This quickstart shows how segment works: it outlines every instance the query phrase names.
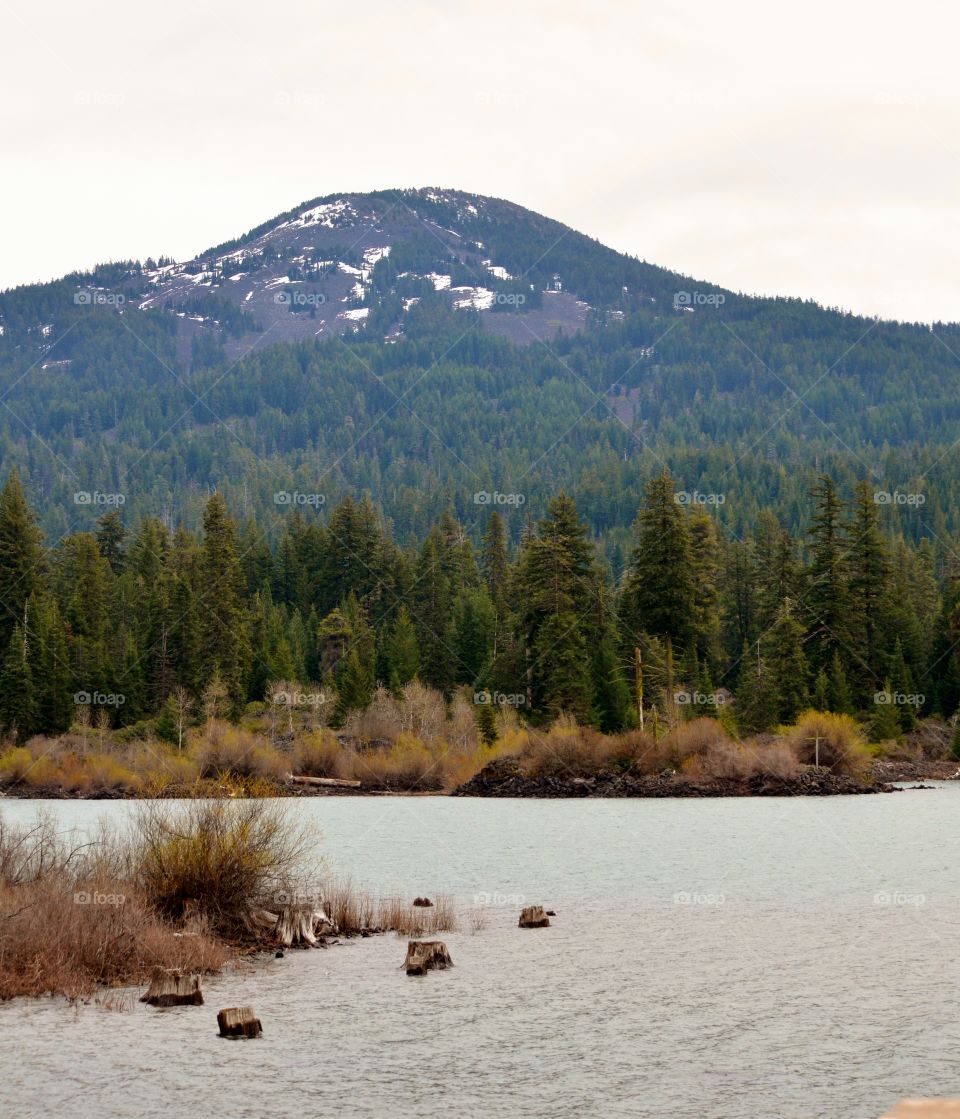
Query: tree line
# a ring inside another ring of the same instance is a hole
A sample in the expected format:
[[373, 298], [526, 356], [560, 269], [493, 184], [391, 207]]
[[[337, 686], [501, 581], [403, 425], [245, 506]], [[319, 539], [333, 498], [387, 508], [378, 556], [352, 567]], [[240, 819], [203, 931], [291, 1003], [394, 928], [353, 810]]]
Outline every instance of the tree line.
[[252, 518], [238, 524], [219, 491], [208, 497], [199, 533], [148, 516], [129, 528], [116, 508], [101, 516], [94, 531], [65, 535], [48, 549], [15, 469], [0, 494], [0, 731], [21, 741], [35, 734], [58, 734], [92, 713], [115, 726], [169, 722], [172, 712], [212, 705], [235, 718], [252, 702], [265, 701], [277, 680], [314, 684], [329, 695], [333, 725], [368, 705], [378, 685], [397, 691], [414, 678], [448, 696], [461, 685], [472, 689], [479, 709], [507, 701], [537, 724], [565, 715], [608, 732], [701, 714], [715, 715], [741, 733], [756, 733], [790, 721], [807, 706], [863, 717], [879, 740], [910, 729], [923, 714], [954, 715], [960, 699], [956, 654], [960, 578], [950, 565], [938, 573], [932, 543], [892, 540], [883, 532], [875, 492], [865, 481], [844, 501], [831, 477], [821, 476], [813, 494], [814, 515], [802, 536], [794, 536], [767, 510], [748, 537], [729, 538], [706, 507], [688, 504], [666, 469], [647, 484], [622, 574], [615, 578], [570, 495], [553, 496], [539, 522], [527, 517], [514, 544], [502, 513], [492, 510], [475, 544], [451, 509], [442, 512], [421, 540], [399, 546], [370, 496], [346, 497], [325, 516], [291, 509], [286, 529], [272, 540]]

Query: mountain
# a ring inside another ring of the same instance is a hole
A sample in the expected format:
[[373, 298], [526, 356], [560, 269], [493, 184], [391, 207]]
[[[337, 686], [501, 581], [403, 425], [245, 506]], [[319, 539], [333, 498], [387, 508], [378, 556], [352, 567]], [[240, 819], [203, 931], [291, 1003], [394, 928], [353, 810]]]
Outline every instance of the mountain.
[[828, 469], [845, 487], [864, 477], [890, 497], [886, 527], [911, 539], [960, 531], [954, 447], [960, 410], [960, 327], [879, 322], [802, 301], [743, 296], [640, 261], [510, 202], [443, 188], [334, 195], [312, 200], [186, 262], [121, 262], [0, 294], [0, 449], [5, 465], [17, 464], [50, 535], [84, 528], [113, 499], [134, 519], [151, 512], [195, 525], [208, 490], [220, 487], [239, 516], [279, 517], [287, 494], [307, 494], [315, 507], [366, 489], [391, 518], [399, 538], [422, 533], [447, 504], [473, 532], [488, 504], [503, 504], [513, 537], [561, 486], [567, 488], [617, 565], [645, 482], [666, 463], [691, 501], [710, 502], [722, 526], [739, 535], [767, 505], [795, 532], [806, 522], [815, 474]]

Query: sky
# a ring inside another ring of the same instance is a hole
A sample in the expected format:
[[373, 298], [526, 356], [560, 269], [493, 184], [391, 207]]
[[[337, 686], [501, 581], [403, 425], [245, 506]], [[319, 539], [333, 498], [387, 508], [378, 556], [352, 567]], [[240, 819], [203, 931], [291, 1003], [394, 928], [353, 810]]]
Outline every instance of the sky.
[[326, 193], [434, 185], [507, 198], [573, 226], [623, 252], [736, 291], [803, 296], [865, 314], [917, 321], [960, 320], [960, 127], [960, 88], [954, 64], [960, 9], [947, 2], [881, 6], [856, 0], [778, 6], [751, 0], [569, 3], [564, 0], [379, 0], [333, 5], [290, 0], [275, 6], [241, 0], [171, 0], [151, 5], [53, 0], [35, 5], [6, 5], [0, 55], [0, 288], [54, 277], [104, 261], [165, 255], [184, 260], [304, 201]]

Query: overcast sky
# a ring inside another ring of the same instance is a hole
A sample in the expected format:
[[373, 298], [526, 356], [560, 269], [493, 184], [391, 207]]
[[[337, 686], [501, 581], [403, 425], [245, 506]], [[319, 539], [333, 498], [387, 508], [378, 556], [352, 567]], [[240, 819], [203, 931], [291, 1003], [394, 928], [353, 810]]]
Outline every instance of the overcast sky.
[[805, 296], [861, 312], [905, 319], [960, 319], [960, 128], [956, 49], [960, 10], [950, 2], [884, 6], [851, 0], [786, 6], [748, 0], [592, 3], [531, 0], [371, 0], [338, 4], [179, 0], [148, 4], [40, 2], [5, 6], [0, 60], [2, 143], [0, 287], [52, 277], [108, 259], [191, 256], [307, 199], [334, 191], [436, 185], [507, 197], [646, 260], [741, 291]]

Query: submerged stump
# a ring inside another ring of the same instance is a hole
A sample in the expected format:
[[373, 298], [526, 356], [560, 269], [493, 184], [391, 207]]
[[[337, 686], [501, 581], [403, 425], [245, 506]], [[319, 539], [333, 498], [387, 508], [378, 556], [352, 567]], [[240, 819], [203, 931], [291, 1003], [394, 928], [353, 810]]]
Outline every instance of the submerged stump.
[[408, 944], [406, 959], [403, 965], [408, 975], [423, 976], [430, 970], [447, 968], [453, 966], [453, 961], [445, 944], [441, 941], [420, 941], [410, 940]]
[[550, 921], [543, 906], [528, 906], [523, 908], [519, 920], [519, 928], [538, 928], [550, 926]]
[[262, 1036], [262, 1028], [261, 1023], [250, 1007], [225, 1008], [218, 1012], [217, 1019], [221, 1037], [234, 1038], [256, 1038]]
[[202, 1005], [204, 1001], [200, 985], [200, 975], [185, 975], [178, 969], [165, 969], [157, 966], [154, 971], [148, 990], [139, 1000], [155, 1007], [168, 1007], [184, 1005]]

